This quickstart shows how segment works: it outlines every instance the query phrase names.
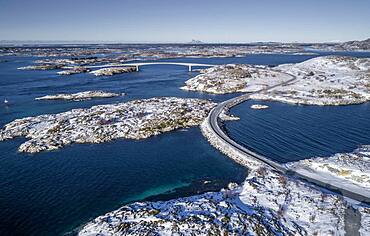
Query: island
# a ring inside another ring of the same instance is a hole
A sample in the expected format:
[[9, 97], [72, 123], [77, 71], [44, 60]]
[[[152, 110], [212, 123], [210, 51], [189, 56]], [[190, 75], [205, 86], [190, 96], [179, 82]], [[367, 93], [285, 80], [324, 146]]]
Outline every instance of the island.
[[[200, 75], [188, 80], [181, 89], [211, 93], [222, 94], [240, 92], [255, 92], [250, 97], [251, 99], [262, 100], [269, 100], [296, 104], [315, 105], [342, 105], [363, 103], [370, 100], [370, 58], [359, 58], [344, 56], [324, 56], [315, 58], [296, 64], [286, 64], [271, 68], [270, 67], [243, 65], [222, 65], [203, 70]], [[285, 82], [290, 82], [280, 86], [274, 86]]]
[[22, 67], [16, 68], [19, 70], [54, 70], [63, 68], [63, 65], [53, 64], [42, 64], [40, 65], [33, 65]]
[[111, 76], [115, 74], [119, 74], [124, 73], [134, 72], [136, 71], [136, 67], [111, 67], [109, 68], [104, 68], [92, 71], [90, 73], [95, 75], [96, 76]]
[[100, 91], [83, 91], [85, 92], [81, 92], [70, 94], [64, 94], [48, 95], [41, 97], [35, 98], [35, 100], [71, 100], [76, 101], [89, 100], [93, 98], [108, 98], [120, 96], [124, 95], [124, 93], [118, 94], [119, 93], [115, 93]]
[[256, 104], [252, 104], [250, 108], [252, 109], [259, 110], [263, 109], [267, 109], [270, 107], [266, 105]]
[[70, 111], [54, 114], [49, 114], [15, 120], [7, 124], [0, 132], [0, 141], [22, 136], [30, 139], [18, 147], [20, 152], [36, 153], [37, 152], [54, 150], [73, 143], [101, 143], [120, 138], [133, 139], [141, 139], [176, 129], [198, 125], [202, 122], [209, 112], [216, 104], [208, 100], [194, 99], [187, 99], [171, 97], [164, 97], [160, 98], [156, 98], [128, 101], [130, 102], [105, 105], [99, 105], [84, 109], [74, 109]]
[[265, 66], [242, 65], [230, 64], [228, 65], [222, 65], [209, 68], [200, 71], [201, 74], [190, 79], [185, 82], [185, 86], [180, 88], [184, 90], [204, 92], [216, 94], [222, 94], [240, 92], [251, 92], [259, 90], [275, 84], [279, 84], [292, 78], [291, 76], [271, 69]]

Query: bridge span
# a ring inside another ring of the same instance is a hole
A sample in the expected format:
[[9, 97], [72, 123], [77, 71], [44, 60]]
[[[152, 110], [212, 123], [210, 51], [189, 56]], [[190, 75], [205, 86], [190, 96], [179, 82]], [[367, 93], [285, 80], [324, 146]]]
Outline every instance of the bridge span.
[[184, 66], [188, 67], [188, 72], [192, 71], [192, 67], [211, 67], [216, 66], [211, 64], [195, 63], [175, 62], [143, 62], [141, 63], [126, 63], [121, 65], [124, 66], [135, 66], [137, 71], [139, 71], [139, 67], [141, 66], [152, 65], [175, 65]]
[[[156, 62], [141, 62], [121, 63], [114, 63], [102, 65], [86, 66], [84, 67], [89, 69], [98, 68], [118, 67], [136, 67], [136, 71], [139, 71], [139, 67], [149, 65], [175, 65], [184, 66], [188, 67], [188, 71], [192, 71], [192, 68], [195, 67], [212, 67], [216, 65], [210, 64], [196, 63], [176, 62], [165, 62], [160, 61]], [[65, 67], [63, 68], [70, 69], [74, 67], [69, 66], [67, 67]]]

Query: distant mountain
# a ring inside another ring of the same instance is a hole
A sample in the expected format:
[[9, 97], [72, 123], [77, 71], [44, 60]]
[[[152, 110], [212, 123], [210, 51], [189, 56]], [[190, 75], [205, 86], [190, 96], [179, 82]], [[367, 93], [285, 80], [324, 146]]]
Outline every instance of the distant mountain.
[[205, 44], [205, 43], [199, 40], [194, 40], [194, 39], [190, 42], [187, 43], [190, 44]]
[[370, 38], [367, 39], [362, 41], [350, 41], [339, 44], [338, 47], [339, 47], [345, 50], [370, 50]]

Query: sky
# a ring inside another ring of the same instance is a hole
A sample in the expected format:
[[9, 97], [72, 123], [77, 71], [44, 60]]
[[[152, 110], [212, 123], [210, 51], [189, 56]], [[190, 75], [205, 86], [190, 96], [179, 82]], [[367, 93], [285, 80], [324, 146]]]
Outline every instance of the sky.
[[370, 37], [370, 0], [222, 0], [73, 0], [0, 0], [0, 40], [47, 40], [68, 41], [72, 40], [85, 41], [142, 42], [154, 43], [181, 42], [188, 42], [193, 39], [211, 43], [219, 43], [223, 42], [236, 43], [264, 41], [287, 42], [330, 42], [354, 40], [362, 40]]

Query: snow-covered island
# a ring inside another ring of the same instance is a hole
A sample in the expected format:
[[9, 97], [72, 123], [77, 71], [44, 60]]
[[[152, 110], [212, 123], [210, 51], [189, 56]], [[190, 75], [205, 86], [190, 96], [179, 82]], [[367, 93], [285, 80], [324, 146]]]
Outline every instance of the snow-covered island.
[[[79, 232], [80, 236], [100, 235], [105, 236], [118, 235], [252, 235], [345, 235], [345, 226], [352, 223], [346, 216], [347, 206], [345, 200], [340, 196], [321, 191], [313, 186], [279, 174], [267, 168], [261, 167], [250, 173], [248, 178], [241, 185], [215, 192], [167, 201], [151, 202], [139, 202], [128, 205], [99, 217], [86, 224]], [[361, 223], [358, 227], [362, 235], [369, 235], [370, 229], [367, 224], [370, 212], [364, 207], [361, 211]]]
[[115, 74], [127, 73], [136, 71], [136, 68], [134, 67], [112, 67], [108, 68], [104, 68], [92, 71], [90, 73], [94, 74], [96, 76], [111, 76]]
[[101, 143], [120, 138], [135, 139], [141, 139], [176, 129], [197, 125], [201, 123], [215, 105], [216, 104], [208, 100], [194, 99], [187, 99], [171, 97], [163, 97], [130, 101], [125, 103], [121, 103], [106, 105], [99, 105], [86, 109], [75, 109], [66, 112], [55, 114], [49, 114], [15, 120], [5, 125], [0, 132], [0, 141], [11, 139], [16, 137], [23, 136], [29, 139], [19, 147], [19, 152], [25, 152], [34, 153], [47, 150], [54, 150], [73, 143]]
[[370, 100], [370, 58], [361, 58], [338, 56], [327, 56], [314, 58], [297, 64], [289, 64], [281, 65], [274, 68], [293, 75], [297, 78], [295, 81], [284, 86], [280, 86], [265, 92], [251, 95], [252, 99], [272, 100], [296, 104], [317, 105], [342, 105], [363, 103]]
[[222, 94], [240, 92], [254, 92], [272, 85], [281, 83], [292, 78], [292, 77], [286, 74], [276, 71], [264, 66], [243, 65], [229, 64], [227, 65], [221, 65], [199, 71], [201, 72], [201, 74], [185, 82], [185, 86], [181, 87], [181, 89], [192, 91], [207, 92], [207, 93]]
[[266, 105], [256, 104], [254, 104], [249, 108], [259, 110], [263, 109], [267, 109], [270, 107]]
[[102, 91], [83, 91], [85, 92], [81, 92], [70, 94], [64, 94], [48, 95], [41, 97], [35, 98], [35, 100], [71, 100], [76, 101], [89, 100], [93, 98], [108, 98], [120, 96], [124, 95], [122, 92], [121, 94]]
[[84, 73], [91, 71], [87, 68], [82, 66], [76, 66], [72, 68], [73, 69], [65, 70], [57, 72], [57, 74], [62, 75], [70, 75]]
[[39, 65], [33, 65], [16, 68], [19, 70], [51, 70], [60, 69], [64, 66], [63, 65], [53, 64], [43, 64]]

